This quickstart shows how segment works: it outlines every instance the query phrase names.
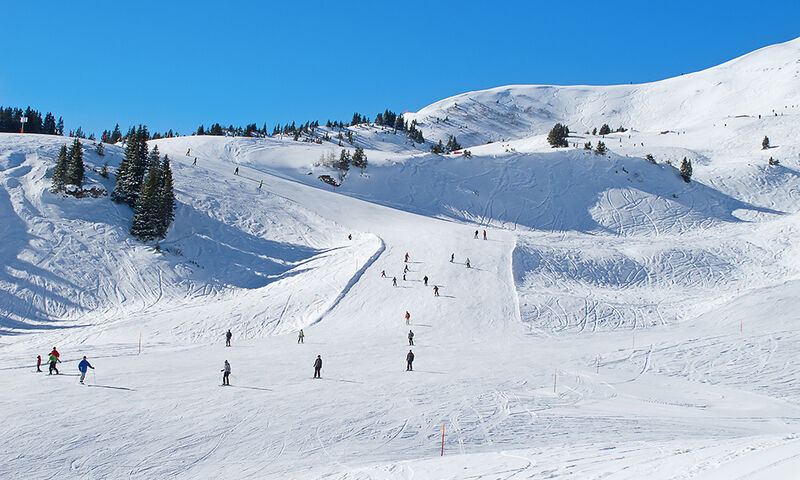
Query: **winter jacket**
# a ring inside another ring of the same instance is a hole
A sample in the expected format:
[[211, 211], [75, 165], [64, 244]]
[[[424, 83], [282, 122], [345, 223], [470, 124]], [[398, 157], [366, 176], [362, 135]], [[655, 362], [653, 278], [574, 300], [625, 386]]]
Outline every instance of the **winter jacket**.
[[85, 373], [87, 370], [87, 368], [91, 368], [94, 369], [87, 360], [84, 359], [79, 363], [78, 368], [80, 372]]
[[409, 352], [406, 358], [408, 363], [413, 362], [415, 356], [414, 355], [412, 352]]
[[314, 363], [314, 368], [320, 368], [320, 370], [322, 366], [322, 362], [321, 358], [317, 358]]
[[225, 362], [223, 371], [226, 373], [231, 373], [231, 367], [229, 363], [227, 362]]
[[414, 337], [414, 333], [413, 332], [409, 332], [408, 337], [410, 339], [412, 339]]
[[232, 332], [228, 331], [226, 334], [226, 338], [229, 339], [232, 337]]
[[58, 351], [54, 348], [50, 353], [50, 355], [52, 355], [56, 357], [56, 358], [60, 357], [60, 355]]
[[59, 358], [55, 355], [52, 352], [49, 356], [48, 362], [60, 362]]

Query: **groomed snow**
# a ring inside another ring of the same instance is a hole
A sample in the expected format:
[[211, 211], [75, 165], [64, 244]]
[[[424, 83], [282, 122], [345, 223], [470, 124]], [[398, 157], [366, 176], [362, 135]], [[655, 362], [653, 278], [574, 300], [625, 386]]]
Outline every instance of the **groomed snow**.
[[[314, 163], [335, 144], [318, 145], [277, 138], [184, 137], [150, 142], [171, 157], [178, 199], [177, 217], [159, 254], [127, 235], [132, 211], [107, 199], [77, 199], [49, 193], [50, 174], [64, 137], [0, 134], [0, 260], [0, 378], [3, 382], [0, 478], [282, 478], [369, 479], [562, 478], [669, 479], [792, 478], [800, 464], [800, 332], [798, 205], [800, 198], [800, 39], [761, 50], [708, 70], [646, 85], [607, 87], [507, 87], [453, 97], [414, 113], [430, 141], [455, 133], [473, 157], [432, 155], [388, 130], [364, 126], [354, 129], [371, 162], [365, 173], [353, 169], [336, 190], [316, 178], [332, 171]], [[110, 191], [114, 182], [97, 174], [105, 161], [114, 171], [123, 148], [106, 145], [106, 157], [98, 157], [87, 142], [87, 180]], [[45, 356], [55, 344], [62, 355], [61, 376], [34, 373], [36, 354]], [[557, 120], [574, 130], [570, 148], [550, 149], [544, 136]], [[600, 138], [582, 133], [603, 123], [634, 129]], [[685, 155], [694, 162], [693, 182], [684, 184], [675, 167]], [[86, 386], [78, 385], [76, 364], [86, 354], [93, 365]], [[584, 142], [603, 140], [611, 151], [604, 157], [582, 149]], [[232, 365], [231, 387], [220, 388], [222, 363]], [[322, 380], [311, 379], [315, 356], [323, 358]], [[413, 373], [404, 370], [409, 348], [416, 354]], [[233, 331], [233, 347], [224, 348], [224, 332]], [[776, 147], [761, 151], [764, 134]], [[415, 331], [415, 347], [407, 344], [408, 329]], [[304, 328], [305, 343], [297, 344], [297, 329]]]

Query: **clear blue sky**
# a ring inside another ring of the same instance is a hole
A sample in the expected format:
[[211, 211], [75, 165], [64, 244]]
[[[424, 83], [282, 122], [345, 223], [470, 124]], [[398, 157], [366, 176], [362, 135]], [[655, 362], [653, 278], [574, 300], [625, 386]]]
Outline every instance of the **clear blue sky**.
[[81, 125], [88, 133], [145, 122], [153, 132], [174, 128], [185, 135], [202, 123], [275, 125], [292, 121], [350, 119], [354, 110], [373, 117], [385, 108], [414, 111], [437, 100], [467, 91], [511, 84], [609, 84], [652, 81], [710, 67], [756, 49], [800, 36], [800, 4], [797, 0], [708, 2], [699, 0], [558, 2], [524, 1], [396, 1], [214, 2], [192, 1], [25, 2], [7, 0], [2, 5], [3, 48], [0, 57], [0, 106], [28, 106], [64, 117], [68, 130]]

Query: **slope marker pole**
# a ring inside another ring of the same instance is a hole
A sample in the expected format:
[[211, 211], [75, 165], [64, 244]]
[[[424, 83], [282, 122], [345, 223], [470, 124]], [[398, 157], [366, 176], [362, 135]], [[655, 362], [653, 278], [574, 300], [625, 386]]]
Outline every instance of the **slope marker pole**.
[[599, 364], [600, 356], [598, 355], [596, 359], [596, 374], [599, 374]]
[[443, 423], [442, 431], [442, 435], [441, 450], [440, 456], [443, 456], [444, 441], [445, 435], [445, 424]]
[[139, 339], [139, 349], [138, 354], [141, 354], [142, 344], [142, 333], [140, 330]]
[[553, 387], [554, 394], [556, 393], [557, 377], [557, 367], [554, 372], [554, 389]]

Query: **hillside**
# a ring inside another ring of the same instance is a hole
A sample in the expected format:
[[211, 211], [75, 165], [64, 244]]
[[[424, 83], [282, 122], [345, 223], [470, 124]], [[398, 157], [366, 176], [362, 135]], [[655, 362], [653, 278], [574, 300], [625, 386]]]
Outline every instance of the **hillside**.
[[[414, 114], [429, 141], [455, 134], [473, 155], [436, 155], [385, 128], [364, 125], [350, 128], [370, 160], [364, 172], [351, 168], [335, 188], [318, 178], [341, 173], [318, 162], [339, 145], [295, 141], [291, 138], [180, 137], [150, 141], [172, 160], [178, 204], [175, 221], [158, 251], [129, 237], [131, 210], [104, 197], [82, 200], [49, 192], [53, 163], [66, 137], [0, 134], [0, 260], [0, 377], [10, 388], [3, 396], [6, 448], [0, 451], [0, 478], [305, 478], [346, 479], [477, 478], [789, 478], [800, 465], [800, 392], [797, 387], [800, 256], [798, 224], [800, 208], [800, 39], [766, 48], [705, 71], [649, 84], [600, 87], [513, 86], [465, 94], [438, 102]], [[110, 191], [123, 147], [109, 145], [101, 158], [86, 144], [87, 181]], [[36, 375], [33, 361], [56, 345], [61, 352], [60, 376]], [[557, 120], [573, 129], [569, 148], [550, 149], [545, 135]], [[94, 366], [86, 386], [77, 384], [76, 364], [86, 354]], [[633, 129], [601, 137], [582, 132], [603, 123]], [[685, 183], [675, 168], [685, 156], [693, 161], [693, 181]], [[232, 364], [232, 387], [218, 388], [223, 360]], [[610, 151], [602, 156], [582, 147], [604, 140]], [[322, 380], [311, 379], [315, 356], [323, 358]], [[417, 354], [411, 371], [405, 371], [409, 348]], [[106, 180], [97, 173], [106, 161], [113, 175]], [[227, 329], [233, 331], [233, 347], [223, 347]], [[766, 134], [774, 148], [760, 149]]]

